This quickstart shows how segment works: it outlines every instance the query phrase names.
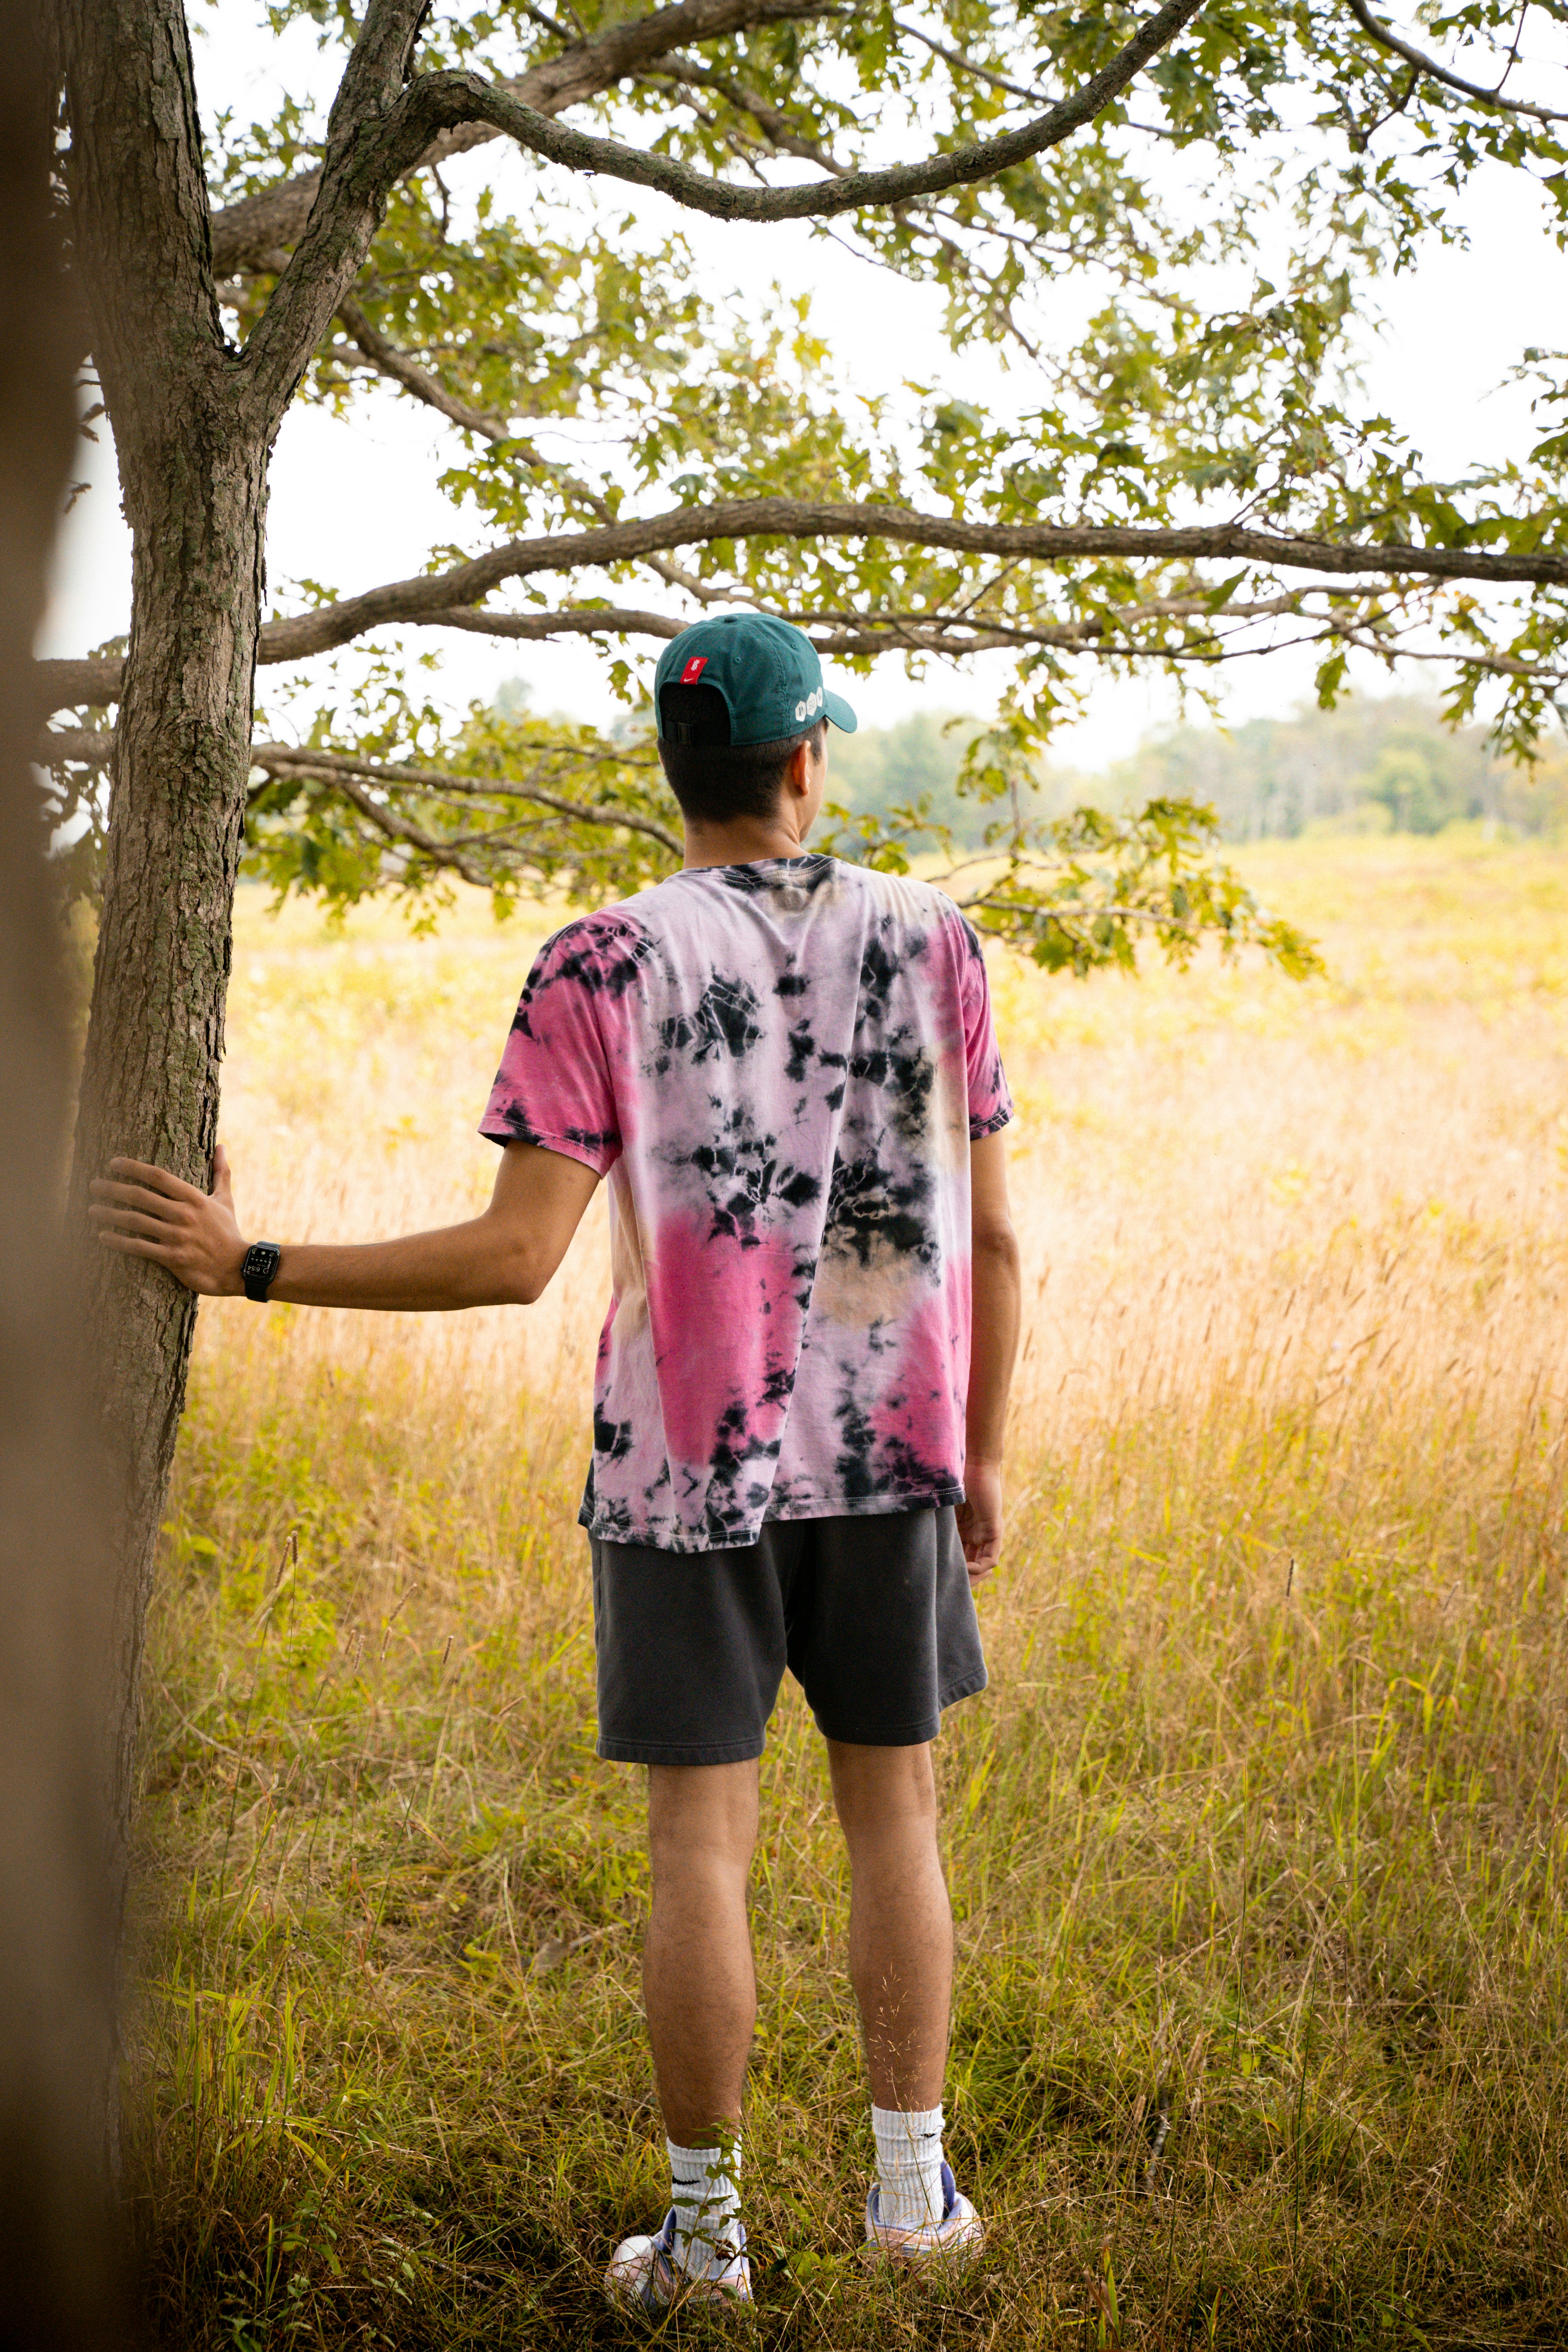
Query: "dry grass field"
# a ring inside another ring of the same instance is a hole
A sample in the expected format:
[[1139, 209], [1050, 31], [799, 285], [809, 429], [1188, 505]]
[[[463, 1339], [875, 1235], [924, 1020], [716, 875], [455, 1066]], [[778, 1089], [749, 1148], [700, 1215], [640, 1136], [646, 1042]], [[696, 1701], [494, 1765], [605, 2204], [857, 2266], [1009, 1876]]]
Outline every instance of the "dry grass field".
[[[1568, 2342], [1568, 1703], [1564, 1427], [1568, 1389], [1568, 855], [1447, 837], [1279, 845], [1245, 858], [1264, 895], [1321, 938], [1331, 976], [1300, 988], [1250, 967], [1077, 984], [996, 961], [994, 985], [1019, 1110], [1012, 1167], [1030, 1306], [1015, 1423], [1009, 1555], [981, 1606], [993, 1686], [952, 1714], [939, 1750], [960, 1954], [948, 2144], [993, 2229], [990, 2252], [960, 2295], [868, 2273], [855, 2252], [871, 2147], [845, 1965], [846, 1877], [809, 1718], [787, 1696], [768, 1753], [753, 1912], [762, 2000], [745, 2158], [762, 2345], [809, 2347], [1561, 2347]], [[160, 2340], [180, 2345], [607, 2346], [627, 2337], [597, 2286], [611, 2242], [663, 2210], [662, 2148], [638, 2021], [639, 1775], [594, 1761], [590, 1612], [575, 1504], [604, 1268], [596, 1213], [542, 1306], [438, 1323], [205, 1305], [150, 1645], [132, 2147], [149, 2308]], [[460, 908], [428, 942], [367, 915], [341, 936], [248, 898], [239, 921], [225, 1128], [248, 1232], [359, 1238], [461, 1214], [489, 1191], [493, 1155], [472, 1133], [541, 920]]]

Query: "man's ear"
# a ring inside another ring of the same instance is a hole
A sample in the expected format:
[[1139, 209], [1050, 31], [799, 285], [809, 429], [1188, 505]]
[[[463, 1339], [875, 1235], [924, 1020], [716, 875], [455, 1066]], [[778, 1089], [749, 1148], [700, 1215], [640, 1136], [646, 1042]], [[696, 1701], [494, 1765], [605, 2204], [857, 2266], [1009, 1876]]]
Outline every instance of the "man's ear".
[[812, 738], [805, 737], [796, 744], [785, 770], [785, 788], [795, 797], [803, 800], [810, 796], [814, 779], [814, 765], [812, 758]]

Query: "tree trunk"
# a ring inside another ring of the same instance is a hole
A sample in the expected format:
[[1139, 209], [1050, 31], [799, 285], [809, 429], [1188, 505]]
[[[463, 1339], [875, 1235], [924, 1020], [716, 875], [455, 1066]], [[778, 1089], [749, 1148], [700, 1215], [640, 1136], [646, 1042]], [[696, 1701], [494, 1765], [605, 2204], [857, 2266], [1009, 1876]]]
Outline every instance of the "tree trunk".
[[[241, 845], [260, 606], [268, 429], [221, 329], [211, 275], [206, 192], [188, 36], [179, 0], [55, 0], [71, 140], [67, 163], [73, 228], [93, 351], [117, 446], [123, 505], [133, 536], [132, 614], [111, 772], [108, 853], [72, 1181], [72, 1225], [84, 1230], [87, 1183], [116, 1154], [158, 1163], [205, 1187], [215, 1142], [234, 891]], [[89, 1275], [100, 1401], [115, 1486], [116, 1590], [110, 1778], [117, 1898], [122, 1898], [134, 1769], [140, 1664], [155, 1546], [184, 1390], [195, 1302], [161, 1269], [97, 1252]]]
[[47, 872], [39, 796], [27, 762], [37, 720], [31, 651], [75, 429], [61, 261], [46, 211], [51, 124], [36, 16], [25, 0], [0, 0], [0, 1097], [6, 1108], [0, 1144], [0, 2346], [4, 2352], [98, 2352], [119, 2337], [102, 2108], [111, 2074], [113, 1950], [107, 1916], [100, 1733], [104, 1619], [109, 1573], [97, 1441], [79, 1358], [79, 1316], [60, 1238], [59, 1195], [68, 1102], [68, 1056], [57, 902]]
[[[195, 409], [121, 473], [134, 538], [132, 624], [111, 778], [108, 849], [73, 1175], [73, 1211], [82, 1215], [87, 1181], [117, 1154], [159, 1164], [205, 1188], [216, 1139], [234, 895], [242, 841], [261, 576], [266, 457], [223, 417]], [[184, 1392], [196, 1301], [161, 1269], [103, 1253], [90, 1275], [104, 1416], [117, 1476], [120, 1569], [114, 1627], [117, 1704], [110, 1801], [123, 1837], [131, 1813], [141, 1655], [153, 1556]]]

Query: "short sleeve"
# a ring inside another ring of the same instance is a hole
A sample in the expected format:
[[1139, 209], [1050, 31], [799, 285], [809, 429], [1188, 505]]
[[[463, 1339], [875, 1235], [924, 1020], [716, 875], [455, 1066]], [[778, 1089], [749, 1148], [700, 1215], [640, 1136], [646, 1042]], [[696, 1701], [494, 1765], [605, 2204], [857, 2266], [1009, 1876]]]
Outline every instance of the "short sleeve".
[[599, 1016], [605, 963], [604, 947], [584, 920], [554, 936], [539, 953], [522, 993], [479, 1131], [494, 1142], [524, 1141], [577, 1160], [603, 1176], [620, 1155], [621, 1142], [612, 1072]]
[[971, 926], [962, 919], [960, 992], [965, 1053], [970, 1139], [973, 1141], [998, 1131], [1013, 1118], [1014, 1108], [995, 1036], [986, 968], [978, 937]]

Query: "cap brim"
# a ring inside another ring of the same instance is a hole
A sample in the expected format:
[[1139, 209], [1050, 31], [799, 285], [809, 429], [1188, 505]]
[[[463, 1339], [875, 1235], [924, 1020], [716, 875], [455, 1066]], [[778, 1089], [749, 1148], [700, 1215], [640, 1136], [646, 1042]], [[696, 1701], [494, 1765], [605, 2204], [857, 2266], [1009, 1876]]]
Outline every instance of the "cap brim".
[[852, 707], [840, 697], [824, 688], [824, 716], [841, 730], [849, 733], [858, 731], [858, 720]]

